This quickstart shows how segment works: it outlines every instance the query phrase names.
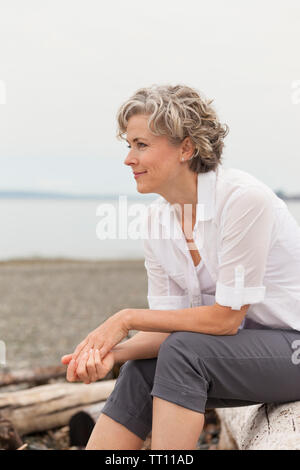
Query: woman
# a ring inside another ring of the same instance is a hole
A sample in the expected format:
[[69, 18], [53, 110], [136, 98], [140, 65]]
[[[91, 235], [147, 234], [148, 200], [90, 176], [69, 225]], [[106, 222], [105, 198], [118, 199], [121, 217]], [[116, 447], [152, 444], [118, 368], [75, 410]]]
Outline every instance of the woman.
[[[115, 362], [123, 363], [114, 389], [107, 401], [89, 439], [86, 449], [140, 449], [152, 428], [152, 449], [194, 449], [203, 427], [205, 409], [300, 400], [300, 281], [300, 229], [284, 203], [270, 188], [248, 173], [235, 169], [223, 169], [221, 162], [223, 142], [229, 128], [221, 125], [214, 110], [198, 91], [186, 86], [156, 86], [140, 89], [120, 107], [118, 115], [119, 138], [126, 132], [130, 150], [124, 162], [136, 176], [137, 190], [141, 193], [156, 193], [160, 196], [147, 209], [147, 236], [144, 241], [145, 262], [148, 278], [148, 309], [127, 308], [116, 313], [87, 336], [77, 347], [74, 353], [61, 358], [68, 366], [67, 377], [69, 381], [79, 380], [89, 383], [105, 377]], [[121, 343], [130, 329], [139, 330], [132, 338]], [[159, 236], [153, 237], [153, 228]]]

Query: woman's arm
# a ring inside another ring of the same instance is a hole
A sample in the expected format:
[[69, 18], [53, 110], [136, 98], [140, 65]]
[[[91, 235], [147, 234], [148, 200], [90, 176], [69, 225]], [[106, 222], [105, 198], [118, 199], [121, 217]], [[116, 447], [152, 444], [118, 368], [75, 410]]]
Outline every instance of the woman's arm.
[[163, 332], [188, 331], [216, 335], [235, 335], [250, 305], [243, 305], [239, 311], [216, 303], [214, 305], [193, 307], [189, 308], [173, 310], [128, 309], [124, 311], [124, 321], [128, 330], [132, 329], [147, 332]]
[[127, 340], [118, 344], [111, 349], [111, 352], [113, 352], [115, 363], [123, 363], [128, 360], [137, 359], [148, 359], [157, 357], [159, 348], [162, 343], [171, 333], [159, 332], [148, 332], [140, 331], [134, 335], [134, 336]]

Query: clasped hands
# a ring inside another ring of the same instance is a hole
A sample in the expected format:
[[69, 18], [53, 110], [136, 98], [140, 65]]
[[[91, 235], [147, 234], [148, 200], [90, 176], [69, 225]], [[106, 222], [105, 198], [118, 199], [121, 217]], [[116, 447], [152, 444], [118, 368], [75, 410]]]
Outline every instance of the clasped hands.
[[68, 365], [66, 377], [68, 381], [73, 382], [78, 381], [82, 381], [87, 384], [105, 377], [112, 368], [114, 364], [114, 355], [111, 349], [128, 335], [129, 329], [127, 325], [127, 318], [129, 309], [123, 309], [112, 316], [90, 333], [87, 336], [84, 340], [80, 342], [73, 353], [61, 357], [61, 362]]

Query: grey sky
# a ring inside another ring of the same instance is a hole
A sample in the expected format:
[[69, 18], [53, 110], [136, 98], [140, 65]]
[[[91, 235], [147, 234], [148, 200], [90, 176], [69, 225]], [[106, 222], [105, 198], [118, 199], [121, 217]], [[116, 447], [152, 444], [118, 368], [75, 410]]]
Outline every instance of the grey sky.
[[201, 90], [208, 98], [212, 98], [221, 120], [229, 125], [230, 132], [226, 139], [224, 165], [249, 171], [274, 189], [282, 188], [289, 192], [300, 192], [300, 131], [300, 5], [299, 0], [254, 0], [248, 3], [237, 0], [187, 0], [116, 1], [104, 2], [89, 0], [0, 0], [0, 78], [6, 87], [6, 104], [0, 104], [0, 190], [9, 188], [90, 192], [135, 192], [136, 183], [123, 161], [128, 150], [126, 144], [116, 140], [116, 112], [120, 104], [138, 88], [152, 84], [183, 83]]

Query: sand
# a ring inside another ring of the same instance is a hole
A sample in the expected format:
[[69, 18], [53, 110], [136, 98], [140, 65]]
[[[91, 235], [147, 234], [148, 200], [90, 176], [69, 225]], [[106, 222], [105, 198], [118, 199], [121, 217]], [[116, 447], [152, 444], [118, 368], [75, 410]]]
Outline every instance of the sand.
[[[62, 355], [73, 352], [78, 343], [85, 338], [87, 334], [116, 312], [124, 308], [148, 308], [147, 299], [147, 276], [143, 260], [101, 261], [91, 261], [33, 259], [0, 262], [0, 339], [6, 342], [6, 368], [10, 370], [52, 365], [60, 365], [60, 359]], [[135, 334], [136, 330], [131, 330], [129, 336]]]

